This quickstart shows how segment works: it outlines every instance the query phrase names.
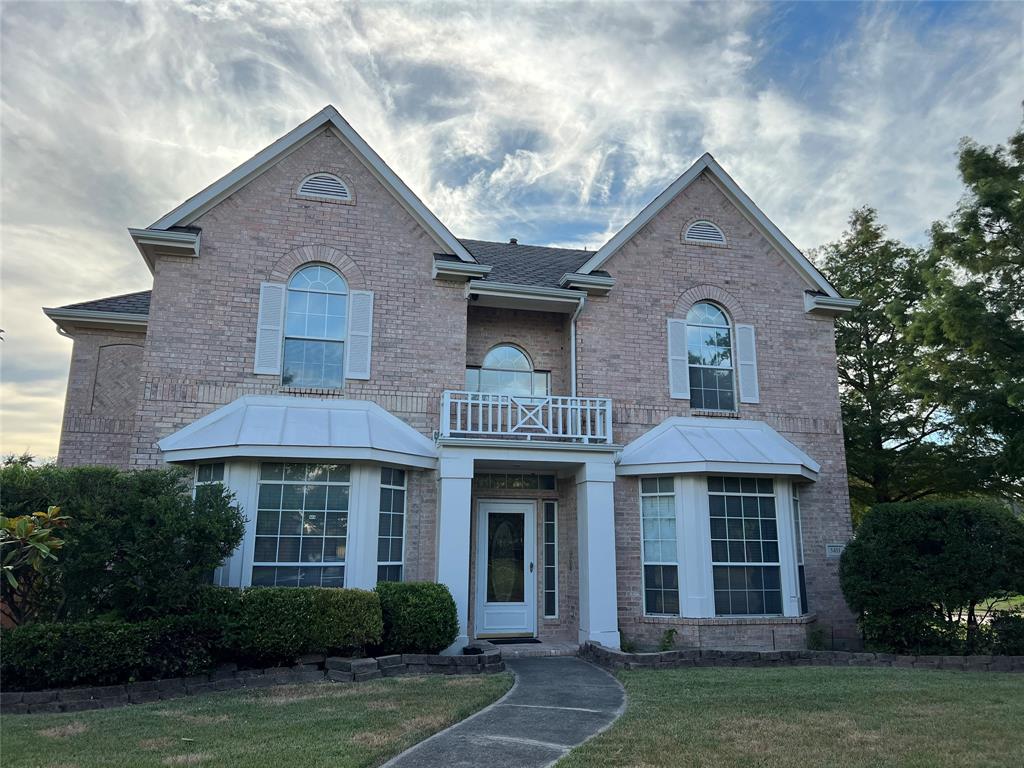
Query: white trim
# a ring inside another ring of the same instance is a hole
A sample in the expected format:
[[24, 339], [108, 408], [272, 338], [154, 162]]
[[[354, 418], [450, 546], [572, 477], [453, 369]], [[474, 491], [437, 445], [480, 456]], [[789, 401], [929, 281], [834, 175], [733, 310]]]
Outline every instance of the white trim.
[[758, 228], [801, 275], [810, 286], [833, 298], [840, 298], [840, 294], [799, 250], [763, 213], [714, 159], [709, 153], [705, 153], [606, 243], [577, 271], [586, 274], [599, 269], [651, 220], [705, 171], [716, 184], [747, 218]]
[[359, 290], [351, 290], [349, 296], [346, 321], [345, 356], [343, 375], [345, 380], [367, 380], [371, 379], [374, 296], [373, 291]]
[[756, 345], [756, 333], [753, 325], [736, 323], [735, 327], [734, 356], [734, 369], [737, 380], [734, 390], [734, 395], [740, 403], [760, 403], [759, 393], [758, 372]]
[[150, 225], [149, 230], [165, 230], [171, 227], [191, 224], [200, 216], [312, 138], [324, 127], [329, 127], [355, 154], [373, 174], [434, 237], [438, 243], [465, 262], [476, 262], [471, 254], [418, 198], [349, 124], [331, 104], [233, 170]]
[[492, 270], [491, 266], [479, 264], [470, 264], [462, 262], [455, 262], [443, 259], [434, 259], [431, 276], [435, 279], [451, 280], [464, 282], [473, 279], [486, 277]]
[[466, 288], [467, 297], [476, 296], [482, 306], [491, 306], [532, 309], [554, 312], [571, 313], [576, 311], [581, 297], [588, 295], [583, 291], [476, 280], [470, 280]]
[[612, 276], [585, 274], [575, 273], [566, 273], [560, 278], [559, 285], [564, 288], [569, 289], [583, 290], [589, 295], [603, 296], [608, 294], [615, 284], [615, 280]]
[[805, 292], [804, 297], [805, 311], [811, 314], [836, 316], [846, 314], [862, 304], [859, 299], [842, 298], [823, 295], [811, 292]]
[[[669, 318], [667, 322], [667, 334], [666, 343], [670, 398], [675, 399], [689, 400], [691, 396], [689, 380], [688, 331], [688, 323], [684, 320]], [[673, 347], [679, 347], [681, 342], [682, 354], [673, 355]], [[682, 365], [682, 373], [676, 371], [675, 364]]]
[[44, 313], [59, 329], [66, 330], [63, 324], [78, 325], [87, 325], [122, 330], [132, 331], [145, 330], [148, 323], [148, 314], [139, 314], [79, 309], [43, 308]]
[[198, 258], [200, 254], [201, 233], [195, 232], [169, 231], [137, 228], [128, 228], [128, 231], [151, 273], [153, 273], [156, 256], [172, 256]]

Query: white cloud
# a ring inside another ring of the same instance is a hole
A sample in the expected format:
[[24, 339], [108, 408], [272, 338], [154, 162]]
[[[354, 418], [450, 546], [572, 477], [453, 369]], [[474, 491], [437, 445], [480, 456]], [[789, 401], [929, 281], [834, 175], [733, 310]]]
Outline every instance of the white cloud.
[[[807, 249], [837, 236], [854, 206], [874, 204], [895, 235], [919, 243], [931, 221], [950, 211], [960, 192], [953, 153], [963, 134], [987, 143], [1005, 140], [1020, 120], [1022, 6], [1012, 4], [924, 7], [889, 4], [865, 7], [855, 23], [811, 55], [774, 46], [772, 15], [787, 13], [767, 4], [390, 4], [270, 3], [236, 0], [229, 3], [5, 3], [2, 16], [2, 159], [3, 328], [2, 449], [55, 453], [70, 342], [58, 337], [38, 307], [146, 288], [149, 276], [123, 228], [148, 224], [331, 101], [458, 235], [597, 247], [705, 149], [711, 151], [798, 245]], [[791, 57], [789, 70], [772, 69], [772, 57]]]

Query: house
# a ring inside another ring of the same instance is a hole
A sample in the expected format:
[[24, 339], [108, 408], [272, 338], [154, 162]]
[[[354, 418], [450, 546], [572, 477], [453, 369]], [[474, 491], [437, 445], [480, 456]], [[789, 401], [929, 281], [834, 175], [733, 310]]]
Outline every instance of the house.
[[244, 543], [215, 575], [225, 585], [311, 585], [371, 588], [380, 580], [434, 580], [448, 585], [458, 606], [461, 638], [522, 636], [619, 646], [621, 638], [653, 645], [671, 628], [686, 647], [801, 648], [814, 623], [840, 635], [853, 625], [838, 589], [836, 553], [851, 534], [833, 333], [833, 317], [852, 308], [708, 154], [703, 156], [597, 251], [457, 239], [332, 107], [328, 107], [148, 227], [128, 230], [153, 277], [152, 290], [44, 310], [74, 345], [58, 461], [142, 469], [170, 463], [194, 467], [195, 483], [222, 482], [234, 492], [249, 521]]

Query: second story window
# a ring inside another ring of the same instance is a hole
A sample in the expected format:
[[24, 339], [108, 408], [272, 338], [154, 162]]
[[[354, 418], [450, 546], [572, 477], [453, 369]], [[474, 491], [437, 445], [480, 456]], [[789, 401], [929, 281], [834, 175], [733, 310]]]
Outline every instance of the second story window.
[[480, 368], [471, 367], [466, 369], [466, 387], [467, 391], [522, 396], [547, 396], [550, 392], [550, 376], [549, 372], [535, 371], [529, 359], [523, 351], [511, 345], [503, 345], [493, 348], [485, 357]]
[[344, 279], [329, 266], [311, 265], [301, 269], [292, 276], [287, 286], [282, 383], [286, 386], [320, 388], [341, 388], [343, 383], [348, 303], [348, 288]]
[[686, 318], [688, 371], [691, 406], [696, 409], [731, 411], [736, 410], [731, 324], [725, 313], [717, 306], [708, 302], [699, 302], [692, 307]]

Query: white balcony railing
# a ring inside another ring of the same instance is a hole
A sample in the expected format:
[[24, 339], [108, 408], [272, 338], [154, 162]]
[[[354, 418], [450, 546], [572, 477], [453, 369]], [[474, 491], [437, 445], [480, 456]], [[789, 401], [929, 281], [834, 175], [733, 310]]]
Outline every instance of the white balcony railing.
[[530, 440], [545, 440], [584, 443], [612, 443], [611, 400], [606, 398], [535, 396], [524, 396], [448, 390], [443, 393], [441, 412], [441, 438], [504, 438]]

